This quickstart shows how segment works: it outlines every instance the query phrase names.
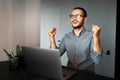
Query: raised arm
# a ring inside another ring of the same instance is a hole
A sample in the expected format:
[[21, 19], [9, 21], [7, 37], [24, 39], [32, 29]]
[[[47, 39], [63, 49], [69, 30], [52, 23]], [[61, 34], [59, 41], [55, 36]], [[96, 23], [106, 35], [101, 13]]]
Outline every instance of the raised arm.
[[57, 48], [55, 38], [56, 33], [57, 29], [54, 27], [50, 27], [52, 28], [49, 28], [48, 32], [50, 40], [50, 48], [56, 49]]
[[100, 41], [100, 34], [101, 28], [97, 25], [92, 25], [93, 38], [94, 39], [93, 46], [93, 50], [96, 52], [100, 52], [101, 48]]

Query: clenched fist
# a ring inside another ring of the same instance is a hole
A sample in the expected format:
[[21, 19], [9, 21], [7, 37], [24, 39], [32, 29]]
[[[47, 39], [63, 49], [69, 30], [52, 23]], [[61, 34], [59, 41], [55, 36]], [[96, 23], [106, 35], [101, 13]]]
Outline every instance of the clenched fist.
[[56, 33], [57, 29], [55, 27], [51, 27], [50, 29], [49, 27], [48, 33], [50, 37], [54, 37]]
[[100, 35], [101, 27], [97, 25], [94, 25], [93, 23], [92, 28], [93, 36], [99, 36]]

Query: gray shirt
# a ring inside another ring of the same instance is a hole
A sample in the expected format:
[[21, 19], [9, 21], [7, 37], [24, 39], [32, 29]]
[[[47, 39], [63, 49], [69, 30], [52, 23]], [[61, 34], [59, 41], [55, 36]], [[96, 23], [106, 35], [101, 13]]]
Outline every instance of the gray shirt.
[[75, 33], [71, 32], [65, 35], [59, 47], [59, 48], [61, 55], [64, 54], [65, 50], [67, 52], [68, 60], [68, 66], [76, 69], [87, 69], [93, 71], [94, 71], [94, 64], [98, 64], [100, 62], [102, 55], [102, 50], [98, 53], [96, 53], [93, 49], [93, 39], [92, 32], [88, 30], [84, 29], [83, 29], [79, 35], [79, 36], [74, 35], [74, 34]]

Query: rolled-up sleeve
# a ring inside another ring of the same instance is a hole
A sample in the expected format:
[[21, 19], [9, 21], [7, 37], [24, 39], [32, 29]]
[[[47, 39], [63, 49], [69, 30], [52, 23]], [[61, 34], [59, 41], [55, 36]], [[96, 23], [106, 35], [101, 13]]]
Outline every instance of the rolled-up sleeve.
[[102, 55], [103, 51], [101, 47], [101, 50], [99, 52], [95, 52], [93, 49], [93, 40], [94, 42], [93, 38], [92, 36], [91, 44], [90, 48], [91, 46], [90, 50], [91, 48], [90, 53], [94, 63], [96, 64], [100, 63], [102, 59]]
[[94, 63], [97, 64], [101, 62], [102, 58], [102, 51], [103, 53], [102, 48], [99, 52], [95, 52], [92, 48], [91, 52], [91, 56], [93, 60]]

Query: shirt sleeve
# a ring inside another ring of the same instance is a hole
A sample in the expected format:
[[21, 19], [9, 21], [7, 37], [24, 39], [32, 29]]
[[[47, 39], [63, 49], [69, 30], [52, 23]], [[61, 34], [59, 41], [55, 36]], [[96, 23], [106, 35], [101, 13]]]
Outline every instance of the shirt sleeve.
[[59, 46], [60, 56], [61, 56], [65, 53], [66, 49], [65, 44], [65, 37], [64, 37], [61, 42]]
[[96, 64], [100, 63], [102, 59], [102, 55], [103, 51], [102, 48], [99, 52], [95, 52], [93, 49], [93, 39], [92, 39], [91, 43], [91, 47], [90, 50], [91, 48], [90, 53], [92, 58], [95, 64]]
[[100, 62], [102, 59], [102, 49], [101, 51], [97, 53], [93, 50], [91, 52], [91, 56], [95, 64], [101, 63]]

